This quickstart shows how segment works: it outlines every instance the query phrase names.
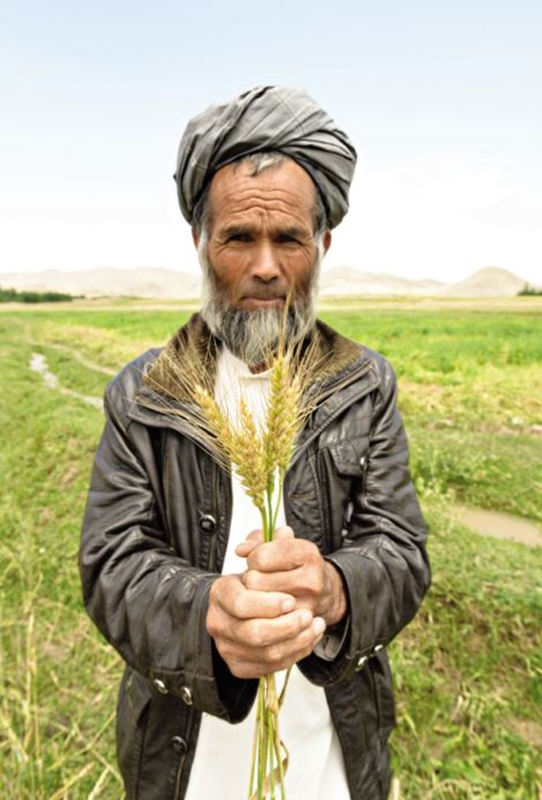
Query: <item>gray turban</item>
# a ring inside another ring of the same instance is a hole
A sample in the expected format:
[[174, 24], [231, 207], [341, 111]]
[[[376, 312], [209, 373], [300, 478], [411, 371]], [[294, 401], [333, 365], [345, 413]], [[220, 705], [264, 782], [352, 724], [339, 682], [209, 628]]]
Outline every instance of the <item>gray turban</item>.
[[356, 152], [348, 138], [335, 124], [326, 112], [302, 90], [273, 87], [255, 87], [225, 105], [213, 105], [189, 122], [179, 145], [175, 177], [181, 210], [187, 221], [191, 224], [195, 205], [215, 173], [224, 166], [249, 154], [262, 151], [279, 151], [292, 158], [309, 173], [321, 194], [331, 228], [337, 226], [348, 211], [348, 194], [356, 162]]

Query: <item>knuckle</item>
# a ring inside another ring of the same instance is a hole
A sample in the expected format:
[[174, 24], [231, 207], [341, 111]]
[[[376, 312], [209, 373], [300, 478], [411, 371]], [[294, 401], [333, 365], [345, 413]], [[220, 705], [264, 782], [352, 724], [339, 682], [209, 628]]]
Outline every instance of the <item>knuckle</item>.
[[318, 595], [322, 592], [324, 584], [322, 572], [312, 566], [307, 566], [304, 571], [304, 575], [307, 591], [314, 595]]
[[244, 599], [242, 593], [238, 593], [232, 598], [231, 608], [232, 614], [237, 618], [243, 618], [245, 612], [244, 603]]
[[314, 549], [311, 548], [307, 553], [305, 561], [306, 561], [307, 566], [314, 570], [319, 570], [321, 566], [321, 557], [319, 552], [314, 546]]
[[266, 663], [274, 665], [280, 663], [283, 657], [283, 648], [278, 644], [272, 644], [265, 647], [264, 652], [264, 656]]
[[248, 624], [246, 630], [246, 638], [250, 645], [254, 647], [261, 647], [266, 645], [266, 639], [264, 627], [259, 620], [251, 620]]
[[228, 666], [232, 674], [236, 677], [242, 679], [246, 679], [252, 677], [251, 673], [246, 664], [242, 661], [233, 659], [230, 661], [228, 661]]
[[211, 586], [209, 594], [209, 601], [210, 605], [217, 603], [218, 599], [220, 595], [220, 585], [222, 579], [218, 578]]
[[209, 612], [207, 616], [206, 623], [207, 630], [210, 635], [214, 638], [218, 633], [218, 629], [216, 617], [212, 612]]
[[259, 584], [258, 578], [258, 574], [255, 569], [250, 569], [244, 573], [243, 579], [243, 583], [246, 588], [253, 590], [257, 589]]

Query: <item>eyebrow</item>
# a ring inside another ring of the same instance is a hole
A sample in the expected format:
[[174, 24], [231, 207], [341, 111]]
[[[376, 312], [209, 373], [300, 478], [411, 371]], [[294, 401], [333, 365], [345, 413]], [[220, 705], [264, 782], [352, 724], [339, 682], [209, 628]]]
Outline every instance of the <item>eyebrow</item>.
[[254, 227], [247, 224], [244, 225], [240, 224], [232, 224], [222, 229], [219, 229], [218, 233], [221, 238], [227, 238], [233, 235], [237, 235], [241, 234], [243, 235], [253, 233]]
[[[248, 235], [253, 234], [256, 229], [256, 226], [248, 224], [231, 224], [222, 229], [217, 232], [221, 238], [228, 238], [234, 235]], [[297, 239], [298, 238], [304, 238], [308, 235], [309, 231], [297, 226], [290, 226], [288, 227], [278, 227], [272, 231], [272, 236], [285, 236]]]
[[293, 238], [302, 238], [307, 236], [307, 231], [299, 227], [291, 226], [292, 227], [281, 228], [276, 231], [276, 234]]

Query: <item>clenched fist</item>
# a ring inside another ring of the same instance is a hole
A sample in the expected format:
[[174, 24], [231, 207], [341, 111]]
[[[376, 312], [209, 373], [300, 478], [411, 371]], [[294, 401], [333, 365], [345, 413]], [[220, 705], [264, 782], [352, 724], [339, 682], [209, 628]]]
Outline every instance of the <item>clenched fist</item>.
[[236, 550], [237, 554], [247, 559], [247, 571], [239, 575], [224, 576], [216, 580], [211, 589], [207, 625], [207, 630], [214, 640], [220, 654], [233, 674], [240, 678], [256, 678], [288, 667], [310, 654], [323, 635], [326, 626], [340, 621], [346, 613], [347, 603], [341, 576], [332, 564], [324, 560], [314, 544], [295, 538], [291, 527], [277, 529], [273, 543], [263, 543], [262, 531], [255, 531]]

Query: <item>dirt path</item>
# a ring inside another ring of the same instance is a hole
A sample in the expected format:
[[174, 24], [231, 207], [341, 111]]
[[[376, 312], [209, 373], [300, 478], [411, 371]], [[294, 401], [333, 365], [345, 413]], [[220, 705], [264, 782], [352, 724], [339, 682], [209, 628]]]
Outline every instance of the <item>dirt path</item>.
[[[58, 343], [46, 342], [40, 342], [39, 344], [45, 348], [51, 348], [68, 354], [84, 367], [108, 376], [114, 376], [118, 370], [105, 367], [94, 362], [86, 357], [79, 351], [71, 346]], [[31, 344], [38, 344], [38, 343], [32, 340]]]
[[506, 513], [469, 508], [462, 506], [455, 506], [454, 511], [457, 515], [459, 522], [480, 535], [522, 543], [530, 547], [542, 546], [542, 532], [539, 526], [535, 523], [520, 517]]
[[41, 374], [44, 382], [47, 387], [58, 390], [63, 394], [75, 397], [96, 408], [103, 409], [103, 403], [101, 398], [85, 395], [74, 390], [61, 386], [58, 377], [53, 373], [49, 369], [45, 356], [38, 353], [33, 353], [30, 362], [30, 369]]

